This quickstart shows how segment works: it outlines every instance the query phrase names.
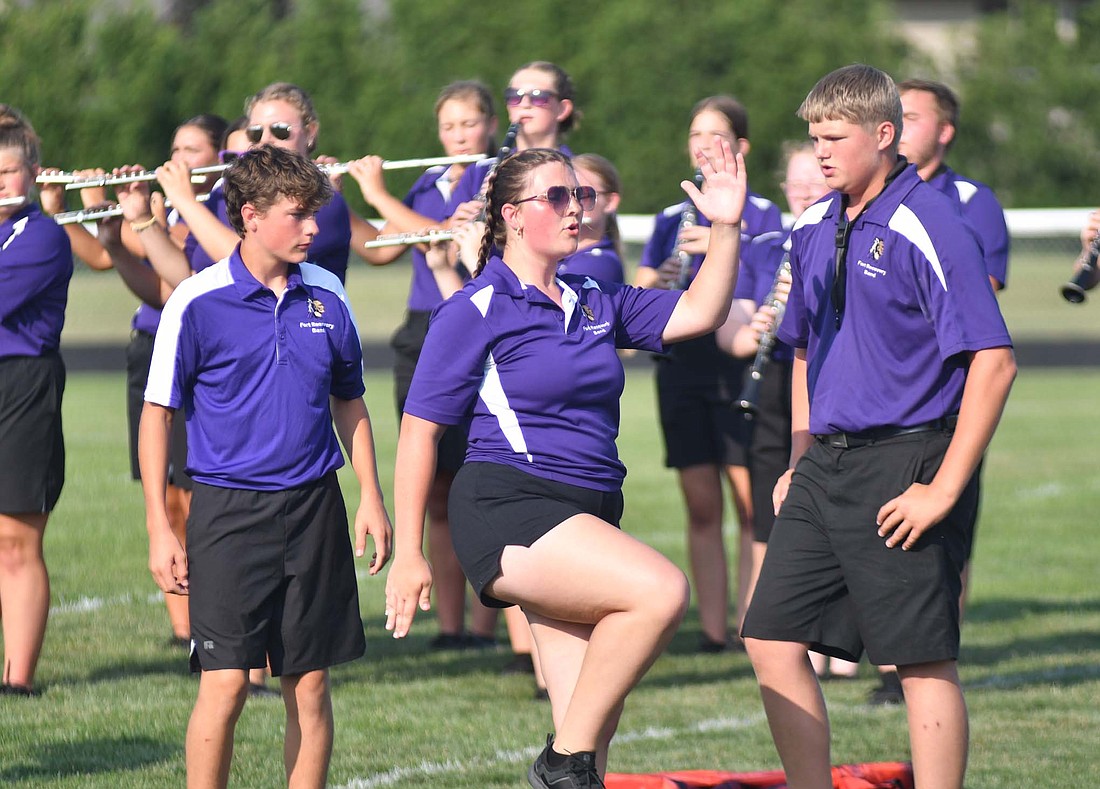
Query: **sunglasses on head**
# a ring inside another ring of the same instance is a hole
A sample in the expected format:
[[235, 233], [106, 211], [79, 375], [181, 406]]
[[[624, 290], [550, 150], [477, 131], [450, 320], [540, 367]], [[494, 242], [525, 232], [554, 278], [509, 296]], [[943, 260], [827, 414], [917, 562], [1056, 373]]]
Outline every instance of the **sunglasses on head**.
[[[276, 122], [267, 127], [276, 139], [284, 141], [290, 138], [293, 125], [281, 122]], [[265, 127], [261, 124], [247, 126], [245, 130], [246, 135], [248, 139], [252, 144], [256, 144], [261, 141]]]
[[244, 152], [240, 151], [226, 150], [221, 150], [218, 155], [220, 163], [227, 165], [230, 165], [242, 156]]
[[593, 187], [581, 186], [571, 188], [564, 186], [559, 185], [549, 187], [546, 192], [519, 200], [514, 202], [515, 205], [531, 201], [547, 202], [558, 214], [564, 216], [568, 209], [571, 199], [575, 199], [583, 211], [591, 211], [595, 206], [597, 194]]
[[508, 87], [505, 91], [504, 95], [506, 107], [517, 107], [521, 105], [524, 98], [528, 98], [533, 107], [545, 108], [549, 106], [551, 101], [558, 98], [558, 94], [553, 91], [538, 88], [527, 90]]

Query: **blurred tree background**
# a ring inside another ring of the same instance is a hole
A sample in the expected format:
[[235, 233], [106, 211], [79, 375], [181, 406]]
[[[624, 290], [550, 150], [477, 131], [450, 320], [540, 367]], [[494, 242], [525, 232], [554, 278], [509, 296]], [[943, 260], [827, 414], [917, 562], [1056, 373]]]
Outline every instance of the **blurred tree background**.
[[[805, 136], [805, 126], [793, 113], [818, 77], [852, 61], [871, 63], [900, 79], [919, 76], [942, 79], [960, 92], [964, 114], [952, 163], [958, 170], [992, 184], [1008, 207], [1085, 205], [1097, 202], [1096, 177], [1100, 169], [1100, 40], [1087, 34], [1100, 25], [1100, 0], [1081, 5], [1077, 35], [1060, 27], [1053, 3], [1023, 0], [983, 19], [974, 46], [939, 68], [904, 44], [888, 0], [720, 0], [609, 0], [572, 6], [538, 0], [502, 5], [484, 0], [187, 0], [160, 14], [145, 3], [64, 2], [20, 3], [0, 1], [0, 100], [23, 109], [43, 139], [46, 163], [65, 168], [163, 162], [175, 126], [201, 111], [236, 118], [247, 95], [276, 79], [297, 83], [312, 94], [322, 123], [318, 151], [346, 160], [373, 152], [391, 159], [440, 154], [432, 110], [439, 87], [458, 78], [481, 78], [499, 96], [511, 73], [524, 62], [543, 58], [560, 64], [574, 79], [583, 120], [567, 141], [574, 152], [598, 151], [616, 163], [624, 179], [624, 213], [649, 213], [681, 198], [677, 183], [691, 171], [686, 154], [687, 116], [696, 100], [717, 93], [733, 93], [750, 109], [752, 149], [749, 166], [754, 190], [778, 199], [776, 168], [780, 142]], [[391, 190], [400, 195], [416, 173], [392, 173]]]

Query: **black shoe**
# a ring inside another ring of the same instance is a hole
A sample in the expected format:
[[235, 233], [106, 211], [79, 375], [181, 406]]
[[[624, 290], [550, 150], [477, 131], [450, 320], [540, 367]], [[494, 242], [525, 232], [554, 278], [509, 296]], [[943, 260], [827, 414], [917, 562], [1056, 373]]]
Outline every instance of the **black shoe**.
[[730, 650], [730, 646], [728, 641], [714, 641], [704, 634], [700, 636], [698, 651], [705, 654], [714, 654], [726, 652]]
[[466, 648], [468, 644], [466, 637], [462, 634], [446, 633], [440, 633], [428, 641], [428, 648], [434, 651], [451, 650], [460, 650]]
[[600, 778], [596, 766], [595, 752], [582, 752], [563, 756], [560, 766], [551, 769], [547, 759], [553, 740], [553, 735], [548, 735], [546, 746], [529, 769], [528, 776], [529, 784], [535, 789], [598, 789], [606, 787]]
[[544, 701], [548, 702], [550, 699], [549, 694], [547, 688], [541, 687], [536, 686], [533, 698], [537, 701]]
[[534, 674], [534, 668], [533, 659], [530, 653], [516, 653], [511, 660], [502, 667], [501, 672], [503, 675], [524, 674]]
[[476, 650], [489, 650], [496, 649], [498, 645], [496, 638], [492, 636], [487, 636], [470, 633], [466, 633], [462, 638], [465, 640], [464, 648]]
[[904, 703], [904, 697], [902, 685], [898, 673], [894, 671], [880, 674], [881, 685], [872, 691], [868, 700], [870, 704], [883, 706], [898, 705]]
[[0, 687], [0, 695], [14, 696], [31, 698], [41, 696], [41, 691], [28, 686], [3, 683]]
[[250, 697], [259, 698], [281, 697], [282, 693], [278, 690], [261, 683], [249, 683], [248, 693]]

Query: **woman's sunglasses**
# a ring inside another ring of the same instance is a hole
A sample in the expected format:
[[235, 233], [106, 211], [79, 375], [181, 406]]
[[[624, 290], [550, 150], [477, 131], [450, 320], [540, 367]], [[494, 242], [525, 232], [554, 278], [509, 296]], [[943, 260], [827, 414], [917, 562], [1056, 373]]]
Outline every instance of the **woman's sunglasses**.
[[[275, 138], [282, 141], [288, 140], [294, 127], [290, 124], [280, 122], [276, 122], [267, 127]], [[262, 138], [265, 127], [261, 124], [247, 126], [245, 132], [248, 140], [253, 144], [259, 143]]]
[[564, 186], [559, 185], [549, 187], [546, 192], [519, 200], [512, 203], [516, 205], [531, 201], [538, 201], [547, 202], [559, 216], [564, 216], [568, 209], [571, 199], [575, 199], [583, 211], [591, 211], [595, 206], [597, 194], [593, 187], [585, 186], [571, 188]]
[[529, 99], [531, 106], [541, 108], [546, 108], [550, 105], [551, 101], [558, 98], [558, 94], [552, 91], [538, 88], [529, 90], [517, 89], [509, 87], [504, 91], [504, 97], [506, 106], [511, 107], [517, 107], [521, 105], [525, 97]]

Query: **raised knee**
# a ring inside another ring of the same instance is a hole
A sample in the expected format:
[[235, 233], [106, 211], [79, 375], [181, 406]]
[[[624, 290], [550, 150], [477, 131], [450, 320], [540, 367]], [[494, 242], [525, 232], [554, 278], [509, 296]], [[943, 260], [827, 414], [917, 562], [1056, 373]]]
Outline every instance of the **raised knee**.
[[687, 612], [690, 599], [690, 587], [687, 577], [679, 568], [670, 565], [653, 586], [649, 594], [649, 602], [656, 616], [667, 626], [678, 626]]

